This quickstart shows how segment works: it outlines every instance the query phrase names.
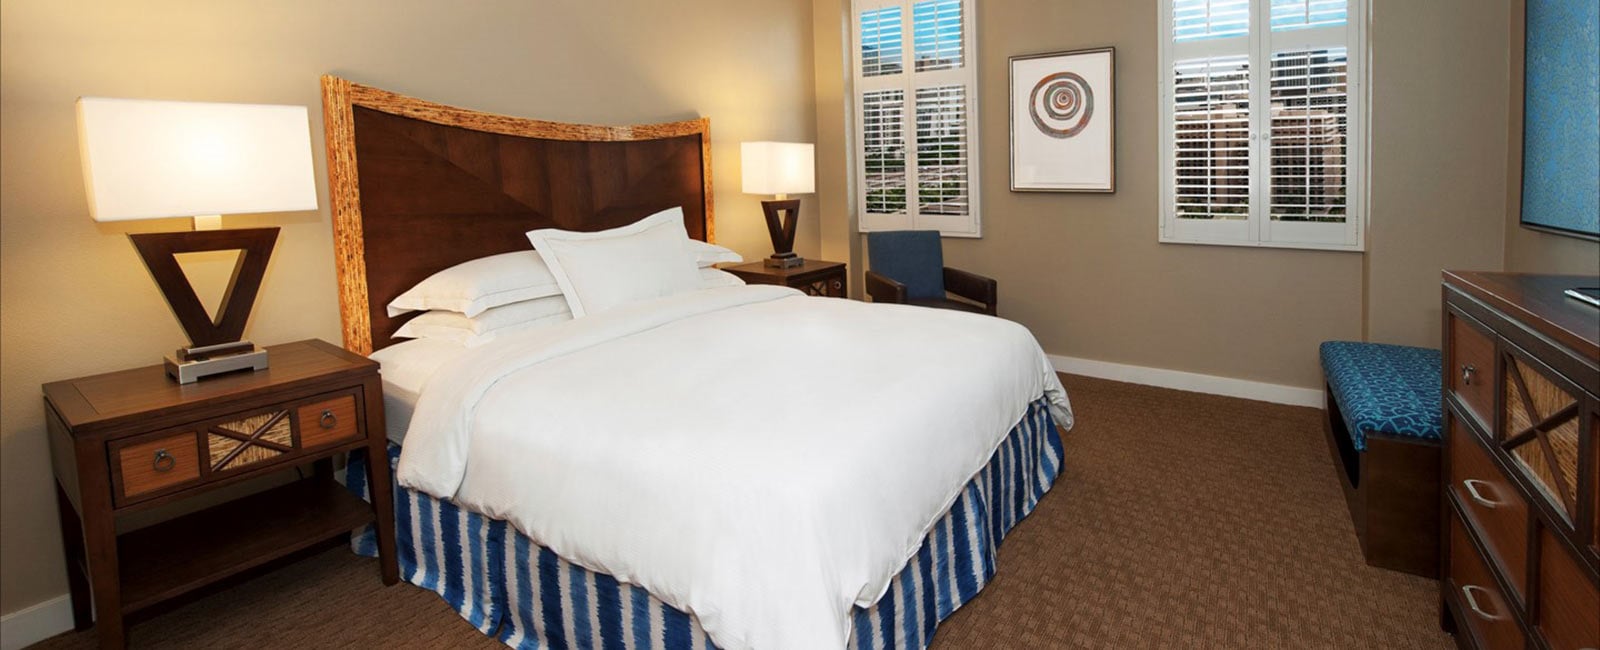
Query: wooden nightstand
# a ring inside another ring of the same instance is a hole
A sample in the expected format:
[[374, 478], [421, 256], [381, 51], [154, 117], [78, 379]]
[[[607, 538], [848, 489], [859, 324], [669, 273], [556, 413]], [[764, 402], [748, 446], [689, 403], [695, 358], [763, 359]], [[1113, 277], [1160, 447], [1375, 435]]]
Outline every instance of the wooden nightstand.
[[[81, 631], [98, 622], [101, 647], [124, 647], [126, 616], [376, 522], [383, 583], [397, 582], [391, 486], [388, 463], [372, 462], [372, 504], [353, 496], [333, 480], [332, 459], [338, 454], [365, 448], [371, 458], [387, 458], [378, 363], [324, 342], [312, 340], [269, 347], [269, 370], [216, 376], [183, 386], [171, 380], [159, 365], [46, 384], [44, 390], [48, 431], [75, 623]], [[118, 531], [125, 515], [199, 495], [233, 483], [312, 463], [312, 476], [131, 532]]]
[[749, 284], [768, 284], [790, 286], [815, 296], [844, 298], [848, 296], [846, 267], [844, 263], [807, 259], [799, 266], [784, 269], [765, 266], [763, 261], [721, 268], [739, 277]]

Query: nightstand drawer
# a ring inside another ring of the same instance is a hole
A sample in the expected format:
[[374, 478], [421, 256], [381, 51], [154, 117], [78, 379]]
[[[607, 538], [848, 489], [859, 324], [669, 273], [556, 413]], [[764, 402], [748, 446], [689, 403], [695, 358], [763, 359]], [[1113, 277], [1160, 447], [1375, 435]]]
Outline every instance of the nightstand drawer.
[[357, 425], [356, 402], [354, 395], [348, 394], [298, 407], [296, 411], [300, 436], [300, 449], [313, 449], [326, 445], [360, 438], [360, 431]]
[[191, 430], [174, 433], [169, 431], [142, 437], [114, 449], [111, 455], [114, 463], [117, 500], [124, 501], [197, 480], [201, 477], [200, 456], [196, 433]]

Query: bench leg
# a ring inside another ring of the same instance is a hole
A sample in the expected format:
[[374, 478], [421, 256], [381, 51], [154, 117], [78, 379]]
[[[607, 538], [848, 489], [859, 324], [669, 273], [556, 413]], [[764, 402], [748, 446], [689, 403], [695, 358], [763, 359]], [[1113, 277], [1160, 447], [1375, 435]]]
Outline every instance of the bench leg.
[[1368, 435], [1360, 491], [1364, 506], [1365, 532], [1362, 545], [1368, 564], [1431, 578], [1437, 577], [1440, 528], [1439, 489], [1441, 474], [1442, 448], [1437, 441], [1417, 441], [1396, 437]]

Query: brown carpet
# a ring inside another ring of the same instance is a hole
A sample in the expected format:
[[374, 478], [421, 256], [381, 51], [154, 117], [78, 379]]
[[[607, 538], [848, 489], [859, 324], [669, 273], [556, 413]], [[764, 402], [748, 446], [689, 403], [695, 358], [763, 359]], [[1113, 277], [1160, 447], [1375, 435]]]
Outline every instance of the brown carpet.
[[[1078, 417], [1077, 426], [1067, 435], [1065, 471], [1035, 512], [1018, 526], [1001, 548], [998, 577], [939, 628], [933, 648], [1450, 648], [1451, 640], [1437, 629], [1437, 583], [1364, 565], [1320, 430], [1319, 411], [1069, 376], [1064, 378]], [[136, 625], [130, 631], [133, 646], [150, 648], [375, 647], [401, 648], [502, 647], [463, 623], [436, 595], [406, 584], [384, 589], [377, 579], [375, 562], [336, 548]], [[39, 648], [93, 648], [93, 633], [72, 633], [46, 641]]]

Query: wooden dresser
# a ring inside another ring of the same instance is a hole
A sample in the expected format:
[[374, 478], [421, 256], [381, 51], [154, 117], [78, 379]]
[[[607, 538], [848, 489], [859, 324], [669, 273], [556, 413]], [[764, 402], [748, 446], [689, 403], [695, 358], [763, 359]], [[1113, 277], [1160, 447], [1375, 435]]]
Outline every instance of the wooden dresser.
[[1563, 295], [1564, 288], [1600, 285], [1596, 278], [1446, 271], [1443, 283], [1443, 377], [1446, 456], [1442, 473], [1441, 624], [1463, 647], [1571, 650], [1600, 647], [1600, 399], [1600, 311]]

